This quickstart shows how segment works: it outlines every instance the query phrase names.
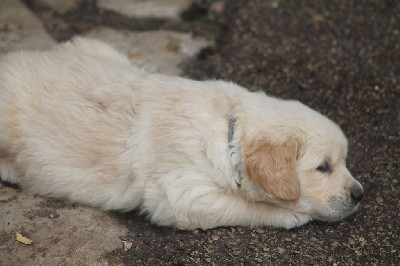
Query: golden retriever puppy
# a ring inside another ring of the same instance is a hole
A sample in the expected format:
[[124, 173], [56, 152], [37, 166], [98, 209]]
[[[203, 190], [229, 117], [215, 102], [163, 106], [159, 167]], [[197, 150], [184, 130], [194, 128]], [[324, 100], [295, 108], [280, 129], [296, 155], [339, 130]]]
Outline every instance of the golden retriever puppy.
[[172, 226], [182, 229], [201, 228], [205, 229], [221, 226], [273, 226], [290, 228], [302, 225], [312, 220], [334, 221], [342, 219], [355, 211], [363, 195], [363, 189], [346, 168], [347, 140], [338, 126], [324, 116], [296, 101], [289, 101], [268, 97], [261, 93], [252, 93], [235, 84], [222, 81], [195, 81], [183, 78], [146, 73], [131, 64], [126, 57], [100, 41], [77, 38], [46, 52], [20, 52], [3, 55], [0, 65], [0, 172], [2, 180], [18, 184], [34, 193], [61, 198], [110, 210], [128, 211], [136, 208], [147, 214], [151, 221], [159, 225]]

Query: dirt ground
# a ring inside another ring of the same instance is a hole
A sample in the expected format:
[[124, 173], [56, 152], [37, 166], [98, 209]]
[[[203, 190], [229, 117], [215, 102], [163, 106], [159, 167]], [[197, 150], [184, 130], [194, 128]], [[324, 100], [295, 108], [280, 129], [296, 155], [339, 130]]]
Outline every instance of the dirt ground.
[[60, 15], [34, 4], [35, 1], [25, 1], [40, 19], [54, 40], [63, 41], [76, 34], [81, 34], [99, 25], [120, 29], [141, 31], [165, 29], [180, 32], [192, 32], [196, 35], [215, 40], [215, 44], [203, 49], [197, 56], [181, 65], [185, 76], [197, 79], [221, 78], [234, 81], [253, 90], [263, 90], [268, 94], [289, 99], [297, 99], [333, 119], [342, 127], [349, 139], [348, 167], [352, 173], [364, 186], [365, 195], [358, 212], [347, 219], [337, 223], [313, 222], [303, 227], [290, 230], [270, 228], [256, 228], [228, 227], [205, 231], [184, 231], [152, 225], [134, 212], [125, 214], [109, 213], [111, 221], [127, 228], [128, 232], [121, 239], [133, 243], [132, 248], [126, 251], [119, 247], [101, 256], [106, 264], [147, 265], [265, 265], [398, 265], [400, 261], [400, 67], [400, 2], [395, 0], [340, 1], [278, 0], [222, 1], [223, 9], [220, 13], [209, 6], [217, 1], [203, 1], [204, 5], [192, 8], [186, 14], [186, 20], [128, 18], [115, 12], [98, 10], [95, 6], [95, 1], [87, 1], [76, 10]]

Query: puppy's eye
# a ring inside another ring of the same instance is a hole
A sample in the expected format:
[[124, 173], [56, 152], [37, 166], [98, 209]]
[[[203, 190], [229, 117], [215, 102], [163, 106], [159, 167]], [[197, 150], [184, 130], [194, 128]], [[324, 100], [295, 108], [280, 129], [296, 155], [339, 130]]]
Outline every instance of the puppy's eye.
[[324, 162], [324, 163], [317, 167], [316, 170], [323, 173], [329, 173], [331, 169], [330, 170], [330, 166], [328, 162]]

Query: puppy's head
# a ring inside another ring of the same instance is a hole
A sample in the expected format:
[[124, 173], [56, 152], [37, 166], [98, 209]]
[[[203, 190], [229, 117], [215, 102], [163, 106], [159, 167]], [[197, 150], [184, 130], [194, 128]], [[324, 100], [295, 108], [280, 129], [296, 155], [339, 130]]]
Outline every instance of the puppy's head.
[[264, 111], [258, 113], [257, 121], [250, 122], [245, 125], [245, 135], [242, 145], [242, 154], [247, 175], [265, 195], [268, 199], [311, 216], [315, 219], [329, 221], [340, 220], [355, 211], [363, 195], [363, 189], [359, 182], [354, 179], [346, 167], [347, 141], [339, 127], [327, 118], [305, 106], [297, 102], [274, 100], [265, 106]]

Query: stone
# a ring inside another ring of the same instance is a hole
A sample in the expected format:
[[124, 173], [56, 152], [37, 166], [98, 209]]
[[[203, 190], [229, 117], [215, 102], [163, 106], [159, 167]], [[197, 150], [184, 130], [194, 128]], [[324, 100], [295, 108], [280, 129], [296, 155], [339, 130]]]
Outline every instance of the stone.
[[211, 238], [213, 241], [217, 241], [219, 238], [219, 236], [217, 235], [212, 235]]
[[283, 255], [286, 251], [286, 249], [281, 247], [278, 247], [277, 250], [280, 255]]
[[136, 17], [141, 18], [145, 17], [162, 18], [172, 18], [179, 19], [181, 13], [191, 5], [192, 1], [188, 0], [145, 0], [147, 1], [139, 0], [115, 0], [111, 1], [107, 0], [98, 0], [97, 3], [98, 8], [102, 9], [109, 10], [122, 14], [129, 17]]
[[261, 234], [265, 233], [265, 230], [261, 229], [262, 228], [258, 228], [254, 231], [256, 231], [256, 233]]
[[79, 7], [79, 4], [83, 1], [81, 0], [31, 0], [31, 4], [38, 6], [43, 6], [48, 7], [52, 9], [56, 12], [60, 14], [65, 14], [65, 13], [73, 10]]
[[47, 49], [55, 44], [54, 40], [48, 34], [39, 20], [31, 12], [28, 8], [19, 1], [11, 0], [0, 0], [0, 53], [18, 50], [43, 50]]
[[268, 252], [270, 250], [269, 246], [265, 245], [264, 245], [262, 249], [263, 249], [264, 252]]
[[378, 203], [382, 203], [383, 202], [383, 198], [381, 196], [377, 196], [376, 199], [377, 204]]
[[[104, 265], [103, 256], [116, 249], [122, 249], [120, 237], [127, 235], [127, 229], [105, 212], [100, 210], [74, 205], [60, 201], [43, 198], [29, 194], [25, 191], [19, 191], [0, 185], [0, 195], [8, 195], [8, 201], [0, 204], [0, 232], [2, 237], [0, 253], [0, 265], [65, 265]], [[49, 217], [45, 214], [56, 210], [59, 215], [56, 219]]]
[[100, 27], [92, 30], [85, 34], [85, 36], [105, 41], [121, 52], [127, 55], [133, 63], [147, 71], [161, 73], [171, 75], [179, 75], [183, 71], [178, 67], [183, 61], [195, 55], [204, 47], [208, 46], [209, 42], [203, 38], [194, 38], [188, 33], [180, 33], [168, 31], [154, 31], [136, 32], [121, 30], [116, 30], [104, 27]]

